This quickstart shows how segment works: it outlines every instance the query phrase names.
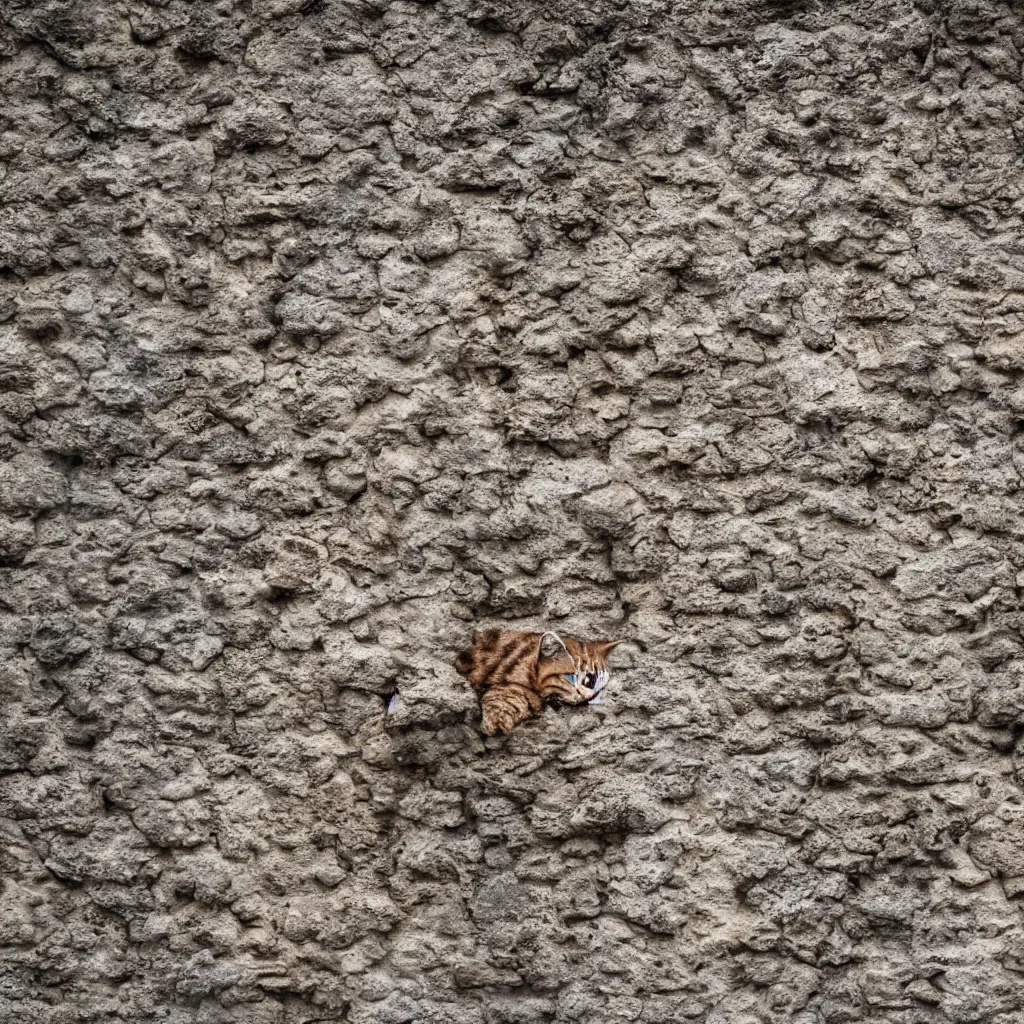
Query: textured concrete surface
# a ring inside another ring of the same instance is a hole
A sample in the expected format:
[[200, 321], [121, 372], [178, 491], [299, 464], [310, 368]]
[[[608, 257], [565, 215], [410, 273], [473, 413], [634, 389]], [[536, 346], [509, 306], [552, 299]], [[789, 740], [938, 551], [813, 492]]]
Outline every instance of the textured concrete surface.
[[[5, 0], [0, 57], [0, 1021], [313, 1024], [604, 1022], [1014, 1024], [1024, 1021], [1024, 869], [1021, 471], [1024, 465], [1023, 11], [996, 0], [444, 1], [326, 0]], [[475, 702], [450, 662], [479, 624], [625, 637], [604, 706], [548, 712], [503, 741], [480, 738]]]

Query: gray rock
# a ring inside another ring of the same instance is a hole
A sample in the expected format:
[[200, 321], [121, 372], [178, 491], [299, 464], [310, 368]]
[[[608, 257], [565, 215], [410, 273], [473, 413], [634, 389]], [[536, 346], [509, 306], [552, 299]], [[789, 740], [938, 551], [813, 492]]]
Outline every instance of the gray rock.
[[[369, 1022], [1014, 1022], [1020, 1019], [1024, 698], [1020, 419], [1024, 415], [1019, 140], [1024, 21], [1009, 0], [949, 4], [559, 3], [132, 2], [120, 5], [45, 0], [4, 10], [0, 349], [0, 1021]], [[451, 666], [474, 629], [495, 625], [622, 639], [603, 704], [549, 710], [502, 739], [479, 735], [477, 700]]]

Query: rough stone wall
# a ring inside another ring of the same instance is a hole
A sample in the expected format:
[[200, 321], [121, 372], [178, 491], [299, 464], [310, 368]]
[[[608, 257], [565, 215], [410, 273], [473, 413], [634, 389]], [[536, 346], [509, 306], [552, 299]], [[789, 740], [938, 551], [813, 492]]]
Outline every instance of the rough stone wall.
[[[0, 155], [0, 1020], [382, 1024], [983, 1022], [1024, 1022], [1024, 816], [1017, 742], [1024, 719], [1021, 483], [1024, 355], [1022, 9], [1014, 2], [551, 0], [220, 0], [7, 0], [3, 7]], [[605, 706], [549, 712], [505, 739], [483, 741], [452, 657], [479, 624], [540, 626], [625, 639]]]

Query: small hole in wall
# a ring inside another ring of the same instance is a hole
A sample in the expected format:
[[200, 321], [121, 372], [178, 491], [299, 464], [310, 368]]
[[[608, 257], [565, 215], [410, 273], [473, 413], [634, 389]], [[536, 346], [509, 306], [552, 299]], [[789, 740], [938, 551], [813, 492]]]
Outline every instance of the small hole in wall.
[[86, 750], [90, 750], [94, 748], [96, 741], [96, 734], [91, 731], [87, 731], [75, 730], [65, 735], [65, 741], [71, 746]]
[[27, 335], [37, 342], [44, 344], [53, 342], [57, 340], [61, 337], [61, 330], [58, 324], [45, 324], [37, 327], [26, 327], [24, 330]]
[[482, 32], [497, 33], [504, 33], [508, 30], [500, 21], [492, 17], [483, 17], [469, 20], [470, 26]]

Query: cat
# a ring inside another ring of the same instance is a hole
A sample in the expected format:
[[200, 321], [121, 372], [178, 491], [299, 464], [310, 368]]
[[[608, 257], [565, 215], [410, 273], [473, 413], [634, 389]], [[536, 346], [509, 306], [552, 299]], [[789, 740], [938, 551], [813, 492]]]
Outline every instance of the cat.
[[455, 668], [481, 696], [482, 731], [489, 736], [510, 732], [517, 724], [540, 713], [545, 701], [555, 700], [569, 704], [582, 704], [593, 700], [601, 690], [607, 677], [607, 657], [620, 641], [585, 642], [573, 637], [561, 637], [553, 633], [524, 632], [491, 629], [475, 633], [471, 646], [456, 657]]

